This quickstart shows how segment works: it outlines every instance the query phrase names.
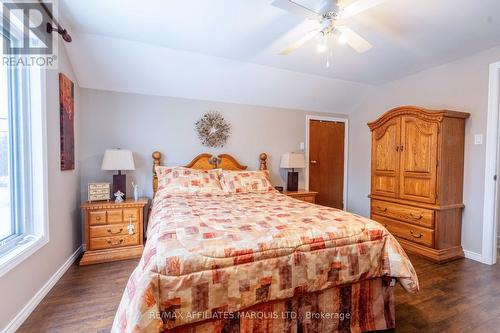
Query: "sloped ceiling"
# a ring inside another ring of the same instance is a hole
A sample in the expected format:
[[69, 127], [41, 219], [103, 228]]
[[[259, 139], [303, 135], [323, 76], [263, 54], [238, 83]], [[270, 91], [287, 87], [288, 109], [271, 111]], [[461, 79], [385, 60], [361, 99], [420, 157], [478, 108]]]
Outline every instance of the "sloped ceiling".
[[[358, 54], [346, 46], [337, 45], [334, 50], [333, 66], [325, 68], [325, 56], [316, 52], [314, 40], [289, 56], [278, 56], [279, 51], [317, 25], [316, 21], [306, 20], [272, 6], [272, 0], [196, 0], [189, 1], [167, 0], [62, 0], [61, 11], [72, 28], [74, 42], [66, 45], [82, 87], [196, 98], [220, 99], [224, 101], [253, 103], [339, 112], [356, 102], [373, 85], [388, 82], [422, 70], [457, 59], [500, 44], [500, 0], [390, 0], [353, 18], [348, 25], [370, 41], [375, 47], [363, 54]], [[313, 6], [318, 0], [297, 0]]]
[[137, 42], [92, 35], [79, 35], [68, 50], [81, 87], [87, 88], [144, 94], [258, 105], [311, 110], [335, 113], [348, 113], [351, 106], [353, 97], [362, 95], [371, 88], [357, 83], [332, 79], [259, 65], [241, 62], [185, 51], [176, 50]]

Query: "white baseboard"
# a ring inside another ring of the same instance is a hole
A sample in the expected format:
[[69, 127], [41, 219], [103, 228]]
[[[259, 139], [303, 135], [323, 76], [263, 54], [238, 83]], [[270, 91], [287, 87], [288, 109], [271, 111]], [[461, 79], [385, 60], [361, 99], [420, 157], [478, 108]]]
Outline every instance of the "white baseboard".
[[482, 254], [466, 250], [464, 250], [464, 252], [465, 258], [466, 258], [480, 262], [486, 264], [488, 264], [484, 259], [482, 255]]
[[62, 276], [76, 260], [82, 251], [81, 245], [67, 260], [51, 277], [33, 297], [29, 301], [23, 308], [5, 328], [0, 332], [5, 333], [12, 333], [19, 329], [19, 328], [43, 299], [49, 292]]

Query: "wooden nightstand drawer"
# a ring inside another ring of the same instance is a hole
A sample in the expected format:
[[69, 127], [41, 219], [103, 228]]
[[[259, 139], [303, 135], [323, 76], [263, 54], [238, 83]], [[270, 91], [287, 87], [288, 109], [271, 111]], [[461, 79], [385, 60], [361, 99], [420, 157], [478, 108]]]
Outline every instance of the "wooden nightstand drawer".
[[88, 219], [90, 225], [99, 225], [106, 224], [106, 211], [91, 211], [90, 210]]
[[124, 209], [123, 212], [123, 221], [125, 222], [129, 222], [130, 220], [135, 221], [137, 221], [139, 216], [139, 210], [137, 209]]
[[[90, 238], [94, 238], [105, 237], [120, 235], [128, 235], [128, 222], [123, 224], [113, 224], [101, 226], [90, 226]], [[134, 232], [139, 233], [139, 227], [138, 223], [134, 223]]]
[[107, 222], [110, 223], [120, 223], [124, 222], [123, 217], [123, 213], [122, 209], [111, 209], [113, 210], [108, 210], [106, 211], [107, 215]]
[[302, 201], [311, 203], [315, 203], [318, 192], [312, 191], [303, 190], [300, 190], [296, 191], [283, 191], [282, 193], [288, 196]]
[[109, 237], [97, 238], [90, 238], [90, 249], [93, 250], [105, 249], [121, 247], [141, 244], [139, 242], [139, 233], [135, 233], [134, 235], [125, 235]]
[[307, 202], [311, 203], [315, 203], [315, 196], [299, 196], [297, 197], [296, 198], [296, 199]]

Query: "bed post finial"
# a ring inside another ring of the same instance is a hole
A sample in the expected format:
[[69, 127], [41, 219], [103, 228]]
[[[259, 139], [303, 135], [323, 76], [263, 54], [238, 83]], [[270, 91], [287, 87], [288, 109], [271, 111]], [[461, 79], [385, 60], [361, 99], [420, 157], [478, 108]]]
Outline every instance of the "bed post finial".
[[260, 161], [260, 170], [267, 170], [267, 154], [265, 153], [261, 153], [259, 157]]
[[160, 166], [161, 162], [161, 159], [162, 155], [159, 151], [156, 151], [152, 153], [153, 163], [152, 172], [153, 170], [153, 197], [156, 193], [158, 188], [158, 180], [156, 172], [156, 166]]

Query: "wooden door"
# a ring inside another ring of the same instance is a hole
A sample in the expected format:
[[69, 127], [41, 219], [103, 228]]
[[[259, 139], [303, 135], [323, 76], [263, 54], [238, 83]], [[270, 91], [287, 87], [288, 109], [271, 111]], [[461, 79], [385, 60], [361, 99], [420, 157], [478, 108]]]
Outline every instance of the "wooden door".
[[401, 156], [400, 191], [400, 198], [405, 199], [429, 203], [435, 203], [436, 199], [436, 182], [437, 160], [438, 132], [438, 124], [433, 122], [428, 122], [415, 117], [407, 116], [402, 116], [401, 127], [401, 146], [400, 150]]
[[397, 198], [399, 193], [399, 179], [400, 157], [399, 153], [401, 121], [399, 116], [390, 120], [384, 125], [374, 130], [372, 134], [372, 159], [371, 161], [372, 175], [371, 194]]
[[310, 120], [309, 127], [309, 189], [318, 192], [316, 199], [317, 204], [340, 209], [344, 209], [344, 163], [345, 123], [341, 122]]

